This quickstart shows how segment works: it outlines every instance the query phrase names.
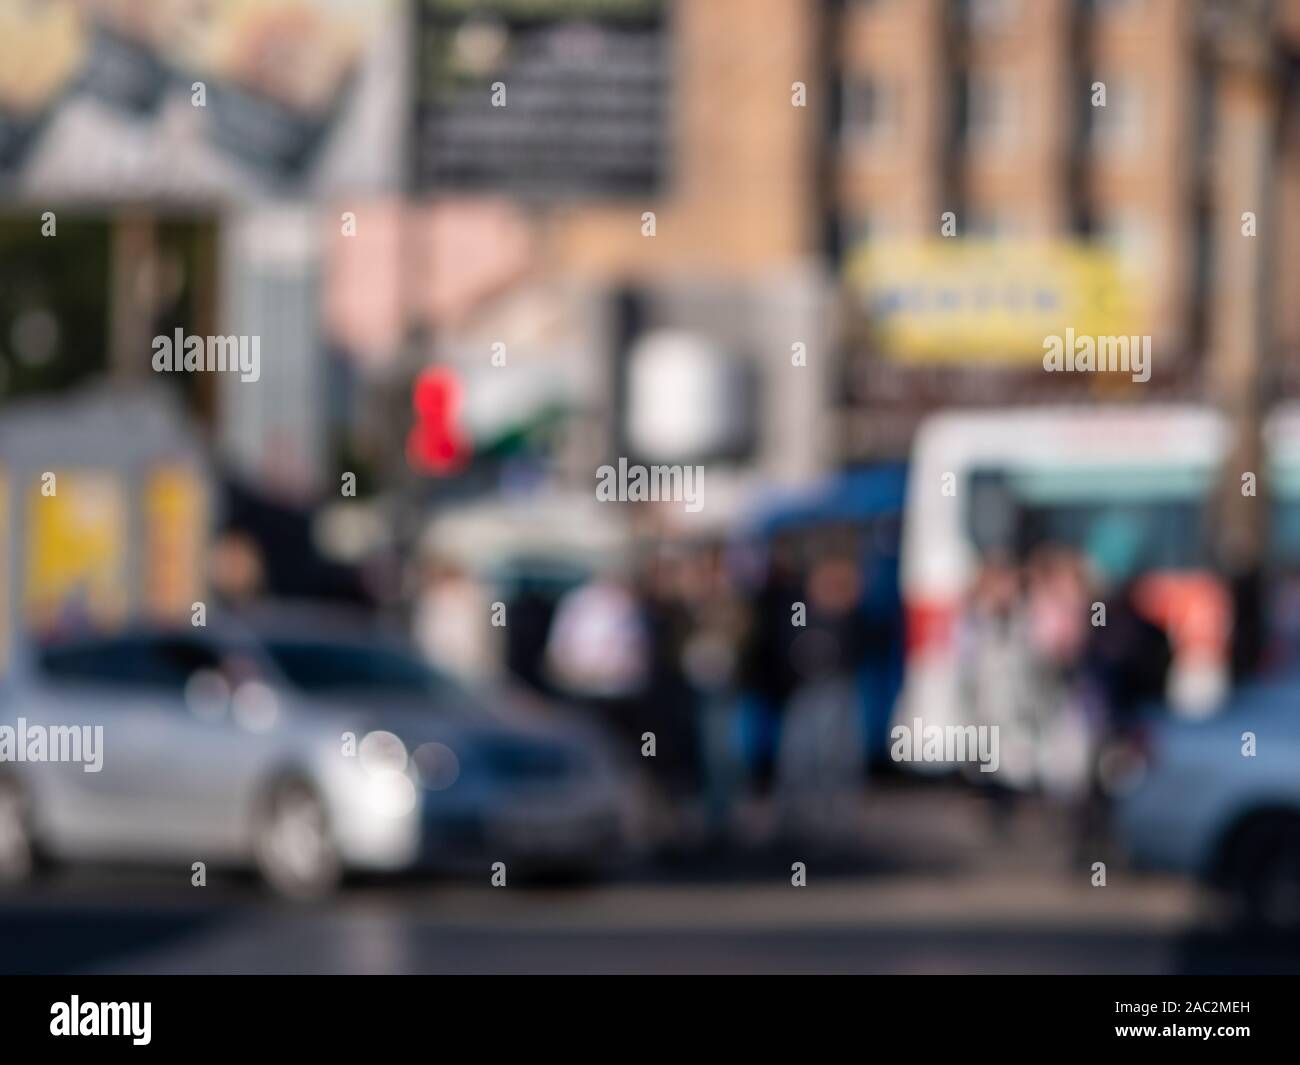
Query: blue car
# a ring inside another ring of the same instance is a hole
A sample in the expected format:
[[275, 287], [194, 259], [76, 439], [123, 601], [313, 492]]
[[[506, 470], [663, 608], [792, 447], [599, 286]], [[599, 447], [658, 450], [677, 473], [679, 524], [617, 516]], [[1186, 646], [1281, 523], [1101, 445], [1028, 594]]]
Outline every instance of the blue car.
[[1199, 721], [1164, 719], [1149, 726], [1141, 777], [1117, 806], [1117, 829], [1135, 865], [1193, 875], [1227, 898], [1234, 915], [1245, 924], [1276, 931], [1300, 932], [1300, 673], [1239, 688], [1217, 716]]

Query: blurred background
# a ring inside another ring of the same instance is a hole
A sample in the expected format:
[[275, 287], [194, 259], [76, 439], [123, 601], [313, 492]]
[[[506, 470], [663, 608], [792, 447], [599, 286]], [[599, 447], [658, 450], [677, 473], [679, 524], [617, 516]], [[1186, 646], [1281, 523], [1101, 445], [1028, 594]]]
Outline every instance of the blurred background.
[[[1275, 0], [0, 0], [0, 719], [103, 724], [105, 772], [0, 764], [0, 865], [15, 882], [0, 905], [0, 967], [8, 971], [1295, 971], [1300, 916], [1300, 411], [1300, 2]], [[597, 469], [620, 462], [702, 466], [704, 502], [597, 502]], [[1150, 337], [1150, 375], [1043, 372], [1044, 337]], [[153, 371], [154, 338], [260, 336], [261, 374]], [[898, 755], [893, 726], [996, 727], [999, 768]], [[340, 770], [350, 734], [382, 799], [358, 812]], [[289, 906], [247, 880], [247, 869], [312, 905]]]

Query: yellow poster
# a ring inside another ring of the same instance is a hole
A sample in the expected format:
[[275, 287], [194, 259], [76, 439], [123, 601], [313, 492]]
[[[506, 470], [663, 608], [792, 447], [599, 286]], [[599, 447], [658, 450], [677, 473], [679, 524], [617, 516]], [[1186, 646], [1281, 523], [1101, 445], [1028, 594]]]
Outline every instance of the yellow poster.
[[154, 471], [148, 479], [145, 498], [146, 548], [142, 560], [144, 576], [144, 608], [151, 617], [160, 620], [175, 620], [188, 614], [194, 602], [202, 599], [202, 564], [206, 527], [205, 497], [195, 472], [183, 466], [163, 466]]
[[126, 547], [127, 502], [120, 479], [112, 473], [64, 470], [37, 475], [28, 492], [26, 509], [28, 534], [24, 602], [28, 623], [42, 629], [60, 622], [110, 624], [123, 618], [129, 605]]
[[1101, 246], [1080, 242], [1006, 242], [936, 239], [932, 240], [875, 242], [851, 258], [846, 275], [881, 352], [904, 363], [995, 363], [1027, 365], [1042, 361], [1045, 338], [1073, 329], [1076, 335], [1127, 337], [1148, 333], [1147, 298], [1140, 280], [1125, 271], [1118, 256]]

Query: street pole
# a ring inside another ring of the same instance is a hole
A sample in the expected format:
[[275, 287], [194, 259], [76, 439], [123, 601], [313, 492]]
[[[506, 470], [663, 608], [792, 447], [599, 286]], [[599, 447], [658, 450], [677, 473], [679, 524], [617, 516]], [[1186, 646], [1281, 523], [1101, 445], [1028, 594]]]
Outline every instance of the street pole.
[[[1206, 381], [1211, 399], [1223, 411], [1229, 432], [1229, 447], [1213, 519], [1215, 560], [1232, 593], [1234, 608], [1232, 668], [1234, 680], [1250, 672], [1258, 661], [1263, 625], [1263, 575], [1268, 545], [1268, 500], [1262, 427], [1272, 389], [1271, 270], [1271, 233], [1275, 230], [1273, 184], [1280, 90], [1271, 3], [1266, 0], [1206, 0], [1200, 12], [1203, 49], [1214, 76], [1214, 138], [1210, 177], [1214, 213], [1212, 307]], [[1255, 225], [1249, 232], [1243, 213], [1254, 214]], [[1248, 491], [1246, 474], [1254, 474], [1254, 492]]]

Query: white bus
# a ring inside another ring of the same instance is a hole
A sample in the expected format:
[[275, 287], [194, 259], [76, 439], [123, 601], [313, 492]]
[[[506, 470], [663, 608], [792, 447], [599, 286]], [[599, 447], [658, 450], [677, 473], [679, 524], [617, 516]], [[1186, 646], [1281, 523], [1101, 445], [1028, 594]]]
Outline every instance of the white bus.
[[[1203, 504], [1219, 473], [1228, 439], [1226, 423], [1211, 409], [1189, 405], [1121, 407], [1064, 407], [953, 412], [933, 416], [920, 427], [914, 443], [904, 514], [900, 582], [906, 621], [905, 679], [895, 710], [895, 722], [942, 726], [977, 724], [964, 704], [958, 641], [964, 609], [983, 555], [991, 550], [1020, 560], [1037, 542], [1066, 545], [1094, 559], [1105, 556], [1112, 577], [1138, 572], [1152, 576], [1176, 624], [1170, 634], [1174, 649], [1170, 698], [1191, 713], [1214, 704], [1227, 680], [1227, 594], [1208, 569]], [[1300, 416], [1286, 415], [1270, 423], [1270, 440], [1287, 431], [1291, 449], [1300, 459]]]

